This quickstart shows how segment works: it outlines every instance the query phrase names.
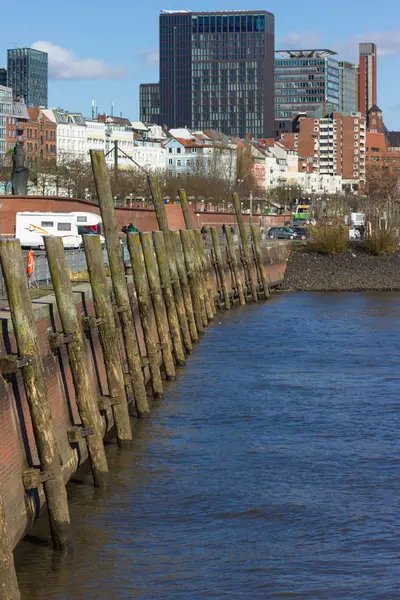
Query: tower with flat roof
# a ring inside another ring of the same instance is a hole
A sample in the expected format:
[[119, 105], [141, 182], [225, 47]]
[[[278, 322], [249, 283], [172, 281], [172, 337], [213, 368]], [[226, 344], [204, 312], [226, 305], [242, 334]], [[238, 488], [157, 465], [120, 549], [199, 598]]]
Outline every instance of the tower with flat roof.
[[8, 86], [13, 89], [14, 98], [18, 98], [23, 99], [27, 107], [42, 107], [47, 108], [48, 104], [48, 54], [44, 52], [30, 48], [16, 48], [7, 50], [7, 60]]
[[359, 48], [359, 110], [363, 115], [367, 115], [370, 108], [377, 104], [377, 46], [373, 43], [360, 43]]
[[244, 137], [249, 134], [255, 138], [265, 138], [273, 135], [274, 108], [274, 15], [266, 11], [232, 11], [198, 12], [166, 10], [160, 14], [160, 122], [170, 128], [185, 127], [202, 130], [212, 129], [219, 130], [226, 134]]

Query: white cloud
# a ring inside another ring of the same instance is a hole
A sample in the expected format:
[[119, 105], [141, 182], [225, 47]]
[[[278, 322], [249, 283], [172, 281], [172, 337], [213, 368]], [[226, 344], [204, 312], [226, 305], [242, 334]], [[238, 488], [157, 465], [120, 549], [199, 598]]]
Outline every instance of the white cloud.
[[139, 54], [146, 65], [157, 65], [159, 62], [159, 54], [158, 50], [152, 49], [150, 48], [140, 49]]
[[400, 56], [400, 31], [392, 30], [394, 31], [378, 32], [371, 32], [367, 34], [354, 36], [343, 42], [338, 43], [335, 48], [339, 51], [341, 55], [354, 59], [357, 59], [359, 50], [359, 42], [371, 42], [377, 45], [378, 56], [381, 57]]
[[277, 49], [289, 50], [312, 49], [318, 47], [321, 41], [321, 37], [319, 33], [309, 30], [310, 31], [296, 32], [290, 32], [284, 36], [278, 36], [276, 45]]
[[112, 79], [118, 79], [124, 77], [124, 71], [122, 67], [115, 68], [107, 65], [104, 61], [90, 58], [83, 59], [79, 58], [73, 50], [64, 48], [47, 41], [37, 41], [31, 46], [35, 49], [43, 51], [48, 53], [49, 63], [49, 78], [60, 80], [89, 80]]

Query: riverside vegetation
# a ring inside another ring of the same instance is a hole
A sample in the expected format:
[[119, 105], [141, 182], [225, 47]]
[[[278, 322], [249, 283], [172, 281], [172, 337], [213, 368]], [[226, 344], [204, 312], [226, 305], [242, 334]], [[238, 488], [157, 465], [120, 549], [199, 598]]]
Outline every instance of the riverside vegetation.
[[350, 291], [373, 290], [383, 291], [390, 290], [400, 290], [400, 265], [399, 238], [393, 230], [375, 230], [362, 241], [353, 242], [348, 240], [348, 229], [340, 225], [323, 225], [313, 229], [312, 238], [308, 244], [294, 247], [288, 262], [284, 280], [281, 286], [281, 290], [300, 291]]

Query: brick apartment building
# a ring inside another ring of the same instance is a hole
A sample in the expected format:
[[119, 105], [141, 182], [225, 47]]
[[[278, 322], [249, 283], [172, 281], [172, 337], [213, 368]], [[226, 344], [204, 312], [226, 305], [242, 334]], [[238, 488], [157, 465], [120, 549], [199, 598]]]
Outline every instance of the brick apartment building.
[[359, 113], [352, 113], [350, 116], [335, 112], [322, 118], [316, 118], [305, 116], [297, 119], [297, 132], [282, 134], [282, 141], [287, 148], [298, 151], [299, 155], [302, 159], [312, 159], [313, 171], [321, 174], [342, 176], [344, 180], [356, 184], [365, 182], [366, 125], [366, 119]]
[[368, 113], [368, 122], [369, 124], [366, 137], [367, 141], [366, 156], [366, 166], [369, 167], [389, 168], [400, 173], [400, 139], [399, 132], [388, 132], [383, 121], [383, 114], [381, 110], [378, 106], [374, 105], [370, 109]]
[[56, 158], [56, 138], [57, 124], [49, 119], [40, 108], [28, 108], [28, 112], [30, 118], [26, 125], [25, 140], [25, 151], [27, 156], [33, 158], [41, 159], [45, 157], [51, 157]]

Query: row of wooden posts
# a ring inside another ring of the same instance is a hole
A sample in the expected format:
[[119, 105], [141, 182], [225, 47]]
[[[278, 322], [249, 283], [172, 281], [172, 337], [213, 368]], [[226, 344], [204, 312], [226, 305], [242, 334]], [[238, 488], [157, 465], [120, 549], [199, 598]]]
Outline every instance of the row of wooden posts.
[[[167, 380], [175, 379], [177, 366], [183, 366], [194, 345], [214, 317], [217, 308], [229, 309], [234, 301], [244, 305], [247, 300], [257, 301], [270, 295], [269, 283], [264, 271], [258, 226], [251, 226], [252, 243], [249, 248], [238, 195], [233, 197], [241, 241], [240, 267], [230, 230], [226, 227], [227, 257], [233, 284], [230, 292], [217, 229], [210, 227], [218, 295], [214, 294], [201, 233], [193, 229], [186, 193], [180, 190], [181, 204], [187, 230], [170, 231], [160, 188], [156, 179], [149, 179], [160, 231], [127, 235], [127, 240], [138, 307], [147, 356], [141, 356], [116, 223], [109, 179], [103, 152], [91, 151], [91, 158], [107, 248], [109, 267], [105, 267], [103, 252], [99, 236], [84, 236], [84, 247], [96, 316], [83, 318], [77, 310], [61, 238], [50, 237], [45, 239], [46, 252], [61, 323], [62, 331], [51, 334], [50, 344], [54, 352], [66, 347], [74, 384], [77, 405], [81, 423], [70, 428], [67, 433], [70, 443], [86, 443], [94, 485], [100, 487], [108, 486], [108, 464], [103, 441], [104, 423], [101, 413], [112, 411], [118, 443], [122, 446], [129, 445], [132, 439], [130, 400], [135, 408], [137, 418], [145, 418], [151, 413], [144, 371], [148, 369], [152, 396], [162, 398], [164, 388], [162, 369]], [[26, 392], [40, 464], [23, 472], [25, 490], [39, 489], [43, 484], [54, 548], [63, 551], [68, 550], [72, 544], [69, 512], [66, 489], [58, 455], [43, 364], [40, 356], [34, 315], [28, 289], [21, 248], [18, 239], [0, 240], [0, 259], [6, 286], [18, 355], [5, 357], [1, 362], [2, 373], [20, 370]], [[0, 490], [0, 600], [15, 600], [20, 597], [2, 498]], [[85, 345], [84, 329], [94, 327], [98, 330], [108, 381], [109, 395], [100, 398], [92, 383]], [[120, 330], [123, 338], [123, 352], [121, 348]]]

